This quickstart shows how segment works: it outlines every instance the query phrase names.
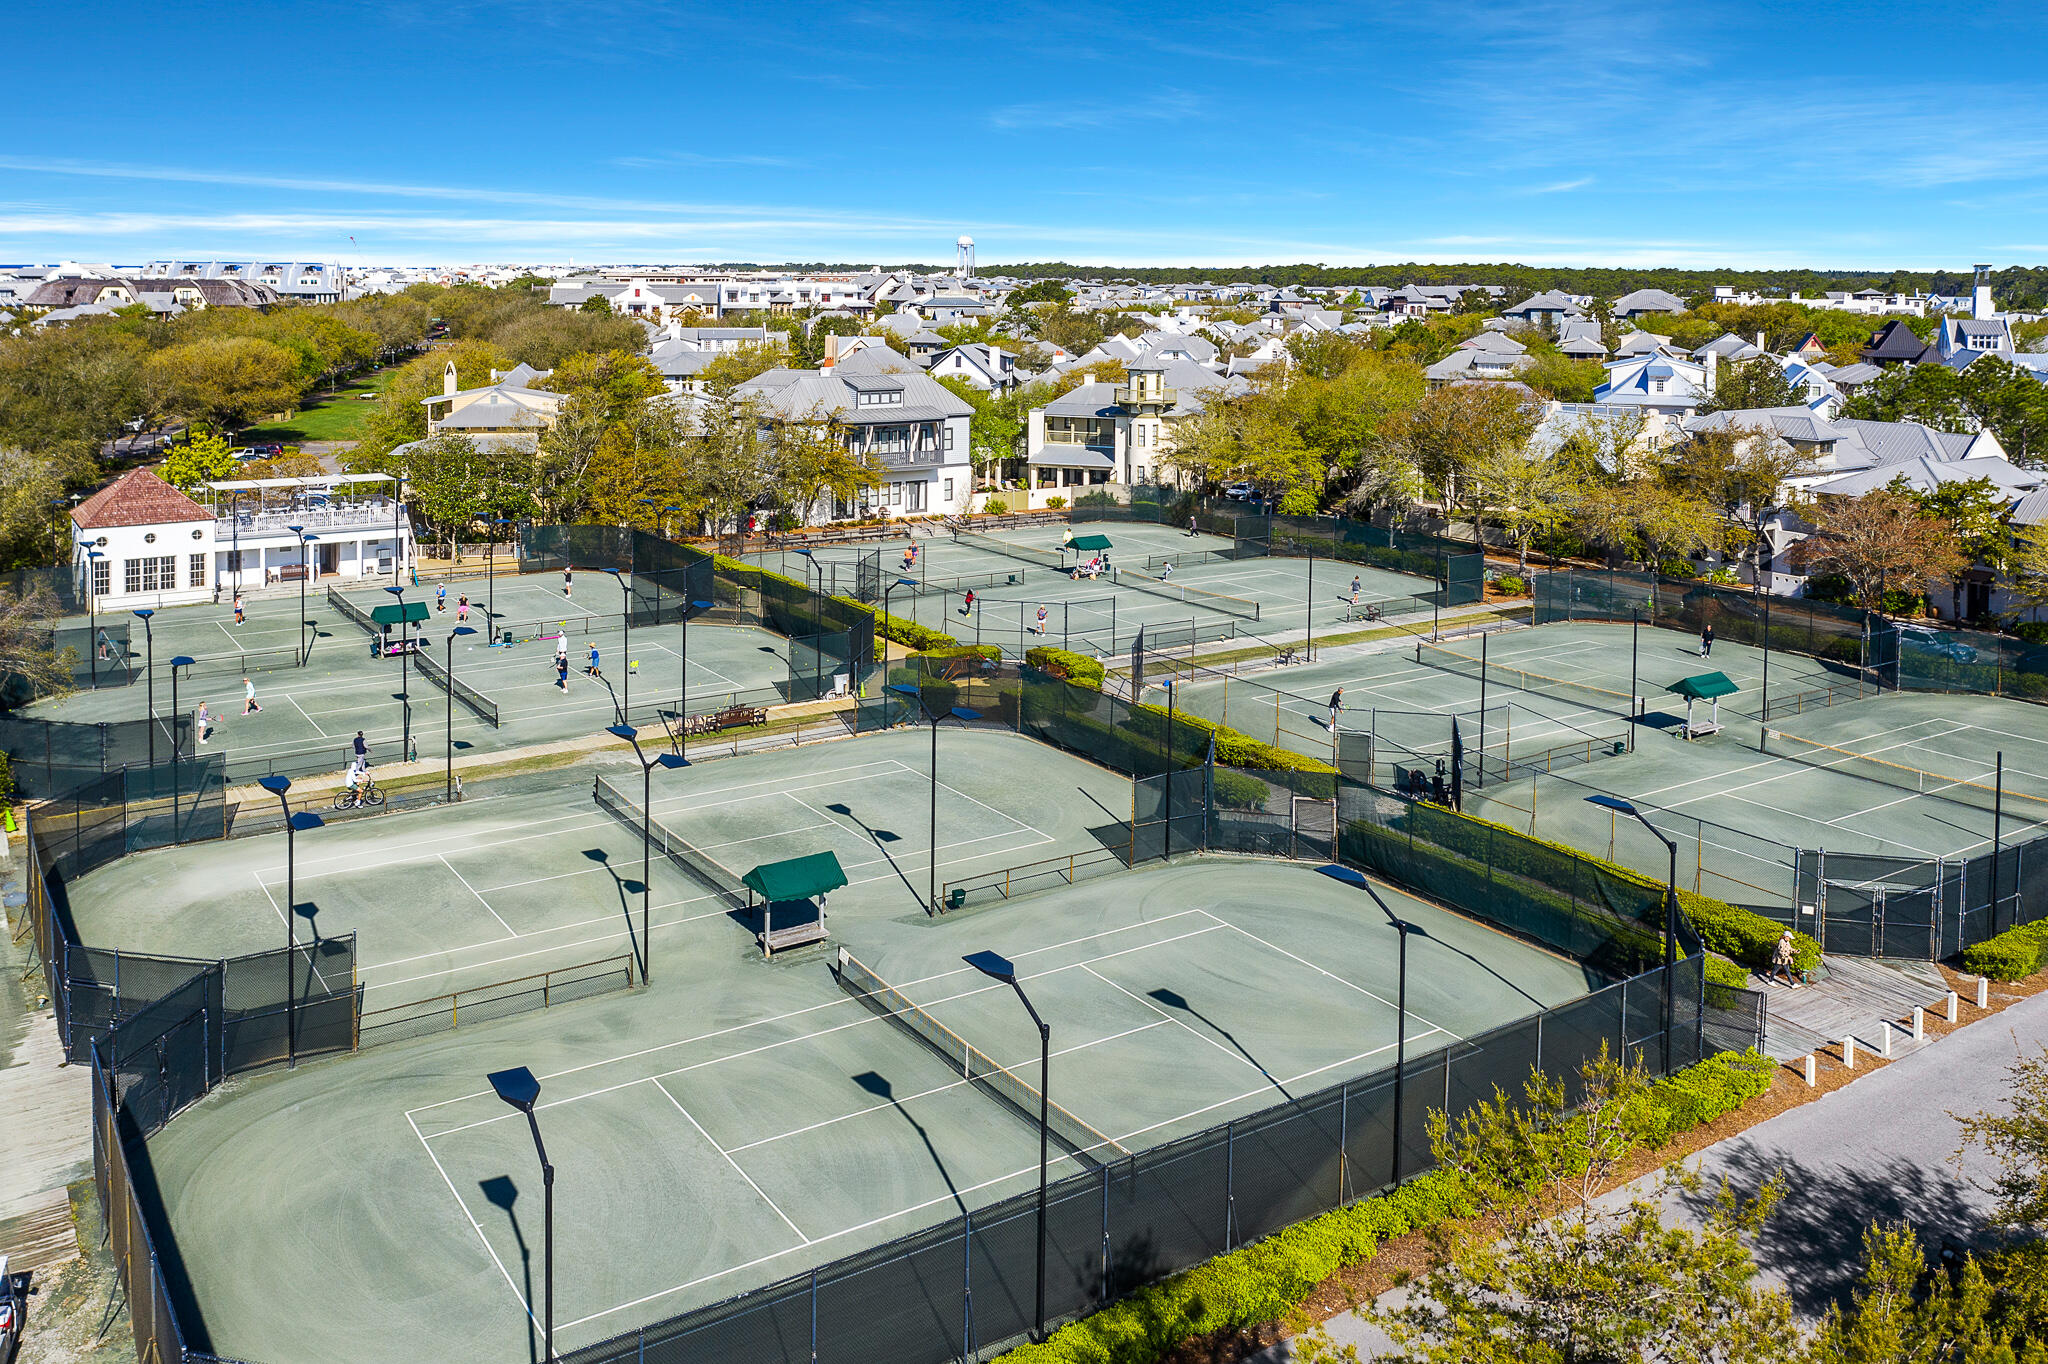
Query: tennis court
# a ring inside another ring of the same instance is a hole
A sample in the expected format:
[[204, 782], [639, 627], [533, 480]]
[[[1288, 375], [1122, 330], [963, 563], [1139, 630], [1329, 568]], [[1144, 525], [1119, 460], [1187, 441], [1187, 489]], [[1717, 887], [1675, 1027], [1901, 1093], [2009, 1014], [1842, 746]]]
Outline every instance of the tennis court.
[[[641, 920], [640, 772], [613, 761], [475, 786], [462, 804], [433, 811], [334, 823], [296, 839], [297, 937], [357, 935], [358, 973], [371, 1011], [637, 952]], [[707, 943], [729, 959], [748, 955], [757, 925], [730, 892], [756, 864], [822, 851], [836, 854], [851, 884], [829, 897], [830, 927], [855, 919], [923, 914], [931, 846], [929, 732], [903, 730], [654, 773], [655, 848], [650, 869], [653, 970]], [[1109, 829], [1132, 817], [1130, 781], [1011, 734], [951, 729], [943, 734], [938, 832], [940, 881], [1072, 853], [1101, 853]], [[82, 941], [140, 951], [211, 959], [283, 945], [287, 871], [285, 838], [276, 834], [167, 848], [118, 861], [88, 875], [71, 892]], [[662, 855], [663, 829], [729, 871], [722, 887]], [[594, 774], [631, 802], [625, 819], [593, 800]]]
[[[843, 986], [822, 954], [772, 966], [740, 958], [712, 925], [695, 926], [687, 949], [664, 955], [647, 990], [246, 1078], [200, 1102], [150, 1142], [150, 1159], [195, 1297], [207, 1304], [201, 1348], [239, 1358], [506, 1359], [537, 1348], [526, 1305], [541, 1300], [541, 1185], [526, 1124], [488, 1092], [486, 1072], [524, 1064], [540, 1079], [538, 1120], [557, 1171], [557, 1346], [566, 1349], [782, 1278], [1031, 1188], [1036, 1179], [1036, 1126], [914, 1032]], [[1037, 1080], [1038, 1037], [1012, 995], [961, 964], [962, 954], [987, 948], [1007, 954], [1052, 1029], [1051, 1097], [1118, 1146], [1141, 1150], [1387, 1064], [1395, 1035], [1393, 934], [1362, 894], [1300, 865], [1204, 859], [1081, 886], [934, 923], [919, 916], [862, 918], [845, 925], [843, 943], [858, 961], [1029, 1086]], [[1388, 901], [1423, 930], [1412, 939], [1408, 1041], [1427, 1048], [1587, 992], [1581, 967], [1387, 890]], [[993, 1303], [1030, 1288], [991, 1277], [975, 1285]], [[363, 1304], [402, 1305], [406, 1330], [393, 1332], [389, 1313]], [[1055, 1147], [1054, 1177], [1076, 1169], [1076, 1157]], [[337, 1256], [334, 1247], [373, 1242], [378, 1254]]]
[[1467, 811], [1613, 858], [1656, 877], [1665, 873], [1665, 850], [1625, 818], [1584, 802], [1595, 791], [1622, 796], [1640, 806], [1681, 848], [1681, 880], [1708, 894], [1748, 904], [1779, 906], [1794, 904], [1798, 850], [1920, 859], [1975, 857], [1991, 848], [1994, 754], [2003, 749], [2007, 762], [2001, 834], [2008, 844], [2048, 829], [2048, 762], [2044, 762], [2039, 710], [2023, 702], [1994, 698], [1887, 693], [1774, 723], [1765, 751], [1758, 751], [1759, 729], [1749, 724], [1697, 742], [1644, 732], [1633, 753], [1571, 775], [1553, 775], [1466, 791]]
[[[635, 627], [627, 652], [620, 591], [608, 574], [579, 574], [575, 597], [563, 599], [558, 575], [503, 579], [495, 584], [498, 615], [487, 624], [479, 583], [465, 581], [460, 591], [472, 592], [471, 635], [457, 636], [459, 591], [451, 589], [441, 610], [431, 589], [407, 589], [405, 601], [429, 603], [430, 617], [412, 630], [422, 649], [408, 658], [372, 654], [372, 633], [356, 618], [394, 599], [374, 587], [337, 594], [340, 605], [318, 586], [305, 595], [307, 654], [299, 667], [300, 598], [296, 594], [246, 599], [246, 623], [235, 625], [231, 603], [165, 608], [150, 619], [153, 646], [134, 628], [130, 648], [137, 655], [133, 684], [82, 690], [26, 709], [27, 716], [78, 722], [141, 719], [149, 709], [148, 653], [155, 657], [154, 703], [168, 756], [173, 702], [187, 723], [204, 703], [214, 719], [212, 740], [195, 754], [225, 753], [238, 780], [274, 761], [308, 772], [307, 753], [331, 753], [333, 771], [345, 767], [355, 730], [364, 730], [376, 767], [398, 762], [408, 727], [423, 759], [439, 758], [448, 734], [450, 693], [439, 679], [450, 670], [466, 700], [454, 703], [453, 736], [456, 754], [507, 749], [596, 732], [614, 720], [630, 686], [634, 715], [643, 716], [652, 702], [676, 708], [683, 674], [684, 627], [679, 623]], [[689, 709], [694, 715], [742, 695], [756, 705], [771, 703], [788, 678], [787, 641], [767, 630], [698, 622], [688, 628]], [[566, 635], [571, 665], [566, 693], [555, 688], [554, 639]], [[244, 715], [243, 677], [255, 685], [258, 711]], [[592, 645], [600, 649], [601, 677], [583, 671]], [[180, 669], [174, 698], [171, 661], [183, 655], [195, 661]]]
[[[1576, 683], [1554, 685], [1526, 673], [1491, 672], [1483, 690], [1475, 663], [1466, 665], [1464, 655], [1477, 655], [1478, 641], [1462, 638], [1428, 654], [1431, 663], [1418, 664], [1414, 643], [1390, 641], [1326, 651], [1317, 663], [1267, 668], [1244, 677], [1182, 669], [1174, 701], [1188, 712], [1298, 753], [1330, 761], [1334, 751], [1328, 708], [1332, 694], [1342, 688], [1339, 731], [1377, 736], [1381, 762], [1412, 762], [1449, 756], [1453, 717], [1470, 752], [1486, 751], [1490, 768], [1568, 765], [1610, 755], [1616, 742], [1628, 739], [1627, 696]], [[1511, 642], [1529, 631], [1496, 632], [1487, 642], [1490, 665], [1496, 649], [1511, 653]], [[1163, 705], [1164, 689], [1156, 672], [1144, 698]]]

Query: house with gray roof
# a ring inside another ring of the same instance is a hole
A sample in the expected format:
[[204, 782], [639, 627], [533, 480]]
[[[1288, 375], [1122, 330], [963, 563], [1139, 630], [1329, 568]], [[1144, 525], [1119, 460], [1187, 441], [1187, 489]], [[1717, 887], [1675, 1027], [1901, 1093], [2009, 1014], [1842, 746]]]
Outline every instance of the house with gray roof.
[[1560, 326], [1565, 320], [1580, 318], [1588, 300], [1556, 290], [1547, 290], [1538, 293], [1518, 304], [1501, 310], [1502, 317], [1531, 326]]
[[1611, 309], [1612, 316], [1619, 320], [1632, 320], [1642, 316], [1675, 314], [1687, 311], [1685, 301], [1667, 291], [1657, 288], [1643, 288], [1616, 298]]
[[817, 370], [774, 368], [737, 387], [736, 396], [753, 401], [772, 438], [776, 429], [795, 422], [823, 421], [844, 442], [847, 453], [870, 460], [880, 471], [881, 485], [853, 499], [835, 499], [805, 511], [812, 524], [880, 513], [891, 517], [944, 516], [968, 510], [975, 483], [969, 441], [972, 406], [918, 369], [911, 360], [879, 344], [857, 348], [842, 359], [828, 337], [828, 365]]
[[1614, 353], [1617, 359], [1656, 353], [1678, 353], [1670, 350], [1672, 337], [1635, 329], [1625, 335], [1617, 342]]
[[1004, 392], [1027, 380], [1031, 376], [1017, 367], [1017, 354], [983, 343], [966, 343], [939, 351], [930, 358], [928, 371], [934, 378], [953, 378], [984, 392]]
[[1026, 442], [1026, 489], [1032, 505], [1044, 505], [1045, 496], [1072, 496], [1098, 486], [1169, 483], [1177, 477], [1171, 459], [1174, 429], [1215, 400], [1248, 391], [1250, 381], [1236, 375], [1221, 375], [1191, 360], [1148, 357], [1126, 362], [1127, 378], [1123, 383], [1089, 382], [1029, 413]]
[[1631, 406], [1675, 420], [1690, 416], [1712, 391], [1707, 365], [1658, 353], [1611, 360], [1606, 365], [1606, 380], [1595, 390], [1594, 403], [1613, 406]]
[[1557, 347], [1567, 358], [1575, 360], [1604, 360], [1608, 353], [1603, 337], [1601, 325], [1591, 319], [1566, 320], [1560, 325]]

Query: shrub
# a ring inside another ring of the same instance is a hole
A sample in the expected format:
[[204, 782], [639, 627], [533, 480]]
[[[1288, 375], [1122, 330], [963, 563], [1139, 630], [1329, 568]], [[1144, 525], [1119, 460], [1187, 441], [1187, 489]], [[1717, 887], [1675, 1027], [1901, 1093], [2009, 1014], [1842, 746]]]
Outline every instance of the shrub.
[[1213, 787], [1215, 802], [1220, 806], [1241, 809], [1263, 808], [1270, 790], [1265, 782], [1243, 773], [1219, 768], [1214, 772]]
[[1285, 516], [1312, 517], [1317, 515], [1319, 510], [1316, 495], [1308, 488], [1297, 487], [1289, 489], [1280, 499], [1277, 508], [1278, 513]]
[[[1681, 889], [1679, 895], [1681, 910], [1699, 934], [1708, 949], [1756, 970], [1768, 969], [1784, 926], [1747, 910]], [[1795, 970], [1810, 971], [1818, 966], [1821, 954], [1819, 944], [1806, 934], [1795, 933]]]
[[1974, 974], [2005, 981], [2021, 979], [2048, 965], [2048, 919], [2008, 930], [1972, 947], [1965, 948], [1961, 954], [1962, 969]]
[[2027, 621], [2015, 626], [2013, 632], [2017, 638], [2027, 643], [2037, 645], [2048, 645], [2048, 621]]
[[1505, 595], [1518, 596], [1528, 592], [1528, 583], [1518, 575], [1509, 574], [1498, 577], [1494, 583], [1495, 589]]
[[1660, 562], [1655, 570], [1664, 577], [1679, 579], [1692, 579], [1698, 576], [1698, 571], [1690, 560], [1674, 557]]
[[4, 802], [14, 794], [15, 786], [9, 759], [4, 749], [0, 749], [0, 802]]
[[904, 645], [914, 651], [922, 652], [950, 647], [959, 644], [953, 636], [931, 629], [913, 621], [878, 612], [875, 617], [875, 627], [877, 635]]
[[1007, 513], [1009, 509], [1007, 501], [998, 497], [991, 497], [986, 500], [982, 509], [985, 514], [994, 515], [1001, 515]]
[[1090, 492], [1079, 495], [1075, 500], [1074, 505], [1078, 507], [1102, 507], [1122, 505], [1115, 496], [1106, 492]]
[[1037, 646], [1026, 651], [1026, 663], [1044, 673], [1096, 691], [1101, 691], [1105, 675], [1104, 664], [1090, 656], [1050, 646]]
[[[1109, 1307], [1062, 1327], [1043, 1343], [1023, 1346], [1001, 1357], [1008, 1364], [1150, 1364], [1193, 1336], [1247, 1327], [1281, 1318], [1306, 1301], [1317, 1285], [1342, 1268], [1372, 1259], [1384, 1241], [1475, 1213], [1478, 1207], [1472, 1186], [1455, 1170], [1436, 1170], [1387, 1194], [1366, 1199], [1296, 1224], [1258, 1242], [1141, 1289]], [[1776, 1062], [1755, 1052], [1721, 1053], [1654, 1084], [1646, 1109], [1635, 1119], [1639, 1138], [1652, 1146], [1732, 1110], [1768, 1088]]]
[[1067, 507], [1067, 500], [1064, 496], [1055, 496], [1047, 497], [1045, 504], [1048, 509], [1057, 510]]

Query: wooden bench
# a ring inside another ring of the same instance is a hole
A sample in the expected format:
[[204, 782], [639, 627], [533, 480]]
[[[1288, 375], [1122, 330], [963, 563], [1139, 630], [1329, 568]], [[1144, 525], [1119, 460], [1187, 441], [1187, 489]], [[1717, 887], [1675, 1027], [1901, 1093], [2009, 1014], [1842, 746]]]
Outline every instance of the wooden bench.
[[822, 917], [785, 928], [774, 928], [764, 934], [756, 934], [762, 945], [769, 953], [827, 940], [829, 934]]
[[299, 581], [308, 578], [309, 574], [308, 565], [302, 564], [280, 566], [276, 571], [278, 581], [283, 582]]
[[712, 734], [731, 728], [758, 727], [767, 723], [767, 708], [739, 705], [701, 714], [689, 718], [686, 731], [691, 737]]

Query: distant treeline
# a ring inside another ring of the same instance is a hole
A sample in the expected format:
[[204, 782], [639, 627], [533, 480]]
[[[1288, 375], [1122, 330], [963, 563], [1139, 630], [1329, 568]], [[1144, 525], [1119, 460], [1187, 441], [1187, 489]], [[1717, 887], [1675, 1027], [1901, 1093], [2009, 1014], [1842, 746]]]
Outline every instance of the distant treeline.
[[[1523, 294], [1547, 289], [1609, 297], [1648, 287], [1662, 288], [1685, 299], [1710, 292], [1718, 284], [1760, 293], [1807, 294], [1880, 288], [1889, 292], [1967, 294], [1975, 283], [1969, 271], [1847, 270], [1713, 270], [1670, 268], [1559, 268], [1507, 263], [1428, 264], [1424, 263], [1332, 267], [1318, 264], [1250, 265], [1216, 268], [1137, 266], [1085, 266], [1055, 261], [978, 265], [977, 274], [1028, 279], [1060, 278], [1164, 284], [1187, 283], [1224, 284], [1247, 282], [1283, 287], [1427, 284], [1495, 284]], [[2016, 308], [2048, 297], [2048, 266], [2012, 267], [1993, 272], [1992, 283], [2002, 305]], [[810, 262], [768, 266], [749, 264], [705, 267], [719, 269], [787, 269], [795, 271], [853, 272], [873, 266]], [[892, 264], [883, 269], [936, 273], [954, 268], [949, 264]]]

